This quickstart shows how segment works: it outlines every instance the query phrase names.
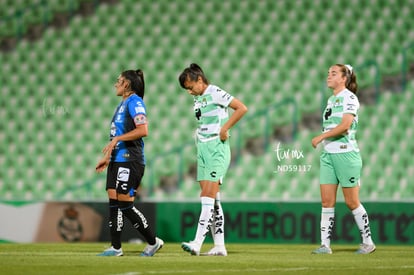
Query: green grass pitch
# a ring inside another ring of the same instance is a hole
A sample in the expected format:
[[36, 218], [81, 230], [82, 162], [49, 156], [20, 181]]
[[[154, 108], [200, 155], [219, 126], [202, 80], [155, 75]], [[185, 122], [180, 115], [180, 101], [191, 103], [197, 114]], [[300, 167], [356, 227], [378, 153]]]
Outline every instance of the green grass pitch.
[[[182, 250], [179, 243], [168, 243], [153, 257], [139, 257], [139, 252], [143, 250], [144, 244], [123, 244], [124, 257], [97, 257], [96, 255], [109, 245], [104, 243], [42, 244], [12, 244], [2, 243], [0, 247], [0, 274], [103, 274], [124, 275], [157, 274], [290, 274], [414, 274], [414, 246], [378, 246], [377, 251], [369, 255], [354, 255], [357, 245], [332, 245], [333, 255], [313, 255], [309, 253], [318, 245], [260, 244], [227, 244], [228, 256], [222, 257], [192, 256]], [[211, 244], [206, 243], [203, 247], [202, 252], [210, 248]]]

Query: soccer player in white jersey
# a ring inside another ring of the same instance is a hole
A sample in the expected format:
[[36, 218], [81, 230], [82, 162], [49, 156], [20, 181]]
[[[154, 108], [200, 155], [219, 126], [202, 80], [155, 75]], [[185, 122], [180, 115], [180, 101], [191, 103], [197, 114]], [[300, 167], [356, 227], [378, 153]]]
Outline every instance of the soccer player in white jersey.
[[323, 132], [312, 139], [312, 145], [315, 149], [319, 143], [322, 143], [324, 148], [320, 158], [320, 189], [322, 205], [322, 209], [320, 226], [321, 234], [321, 246], [312, 252], [314, 254], [331, 254], [330, 242], [334, 223], [335, 208], [338, 185], [341, 185], [346, 205], [351, 210], [361, 235], [362, 242], [356, 254], [368, 254], [374, 252], [376, 248], [372, 240], [368, 215], [364, 207], [360, 202], [359, 197], [360, 179], [362, 164], [360, 153], [355, 137], [358, 124], [358, 117], [357, 112], [360, 105], [356, 95], [357, 89], [356, 76], [351, 65], [335, 64], [329, 68], [327, 79], [327, 84], [328, 88], [332, 89], [333, 93], [328, 100], [326, 108], [323, 115]]
[[[189, 92], [188, 93], [194, 97], [194, 110], [195, 116], [198, 122], [198, 127], [196, 131], [197, 155], [197, 179], [201, 188], [201, 211], [195, 237], [193, 241], [181, 243], [183, 250], [188, 252], [192, 255], [200, 255], [201, 247], [207, 234], [211, 230], [214, 242], [214, 247], [205, 254], [211, 256], [227, 256], [224, 239], [224, 216], [222, 207], [220, 201], [220, 186], [229, 166], [231, 157], [229, 141], [229, 129], [237, 123], [247, 111], [247, 107], [239, 100], [220, 88], [209, 83], [202, 69], [198, 65], [193, 63], [180, 74], [179, 79], [180, 86]], [[230, 117], [228, 113], [228, 107], [234, 110]]]

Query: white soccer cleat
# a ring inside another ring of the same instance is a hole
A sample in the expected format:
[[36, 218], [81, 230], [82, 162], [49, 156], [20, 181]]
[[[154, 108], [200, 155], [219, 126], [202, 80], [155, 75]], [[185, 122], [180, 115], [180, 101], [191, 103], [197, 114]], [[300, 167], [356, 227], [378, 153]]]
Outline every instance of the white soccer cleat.
[[376, 249], [376, 247], [373, 243], [372, 245], [366, 244], [362, 243], [364, 244], [360, 244], [360, 248], [354, 253], [359, 254], [368, 254], [373, 253]]
[[332, 254], [332, 252], [331, 248], [324, 245], [321, 245], [320, 247], [312, 251], [312, 254]]
[[227, 252], [225, 247], [224, 245], [222, 246], [215, 246], [206, 253], [207, 256], [227, 256]]
[[156, 238], [156, 243], [153, 245], [149, 245], [149, 244], [145, 247], [143, 251], [140, 255], [140, 256], [149, 257], [153, 256], [153, 255], [163, 247], [164, 243], [165, 242], [161, 239], [157, 237]]
[[185, 251], [190, 253], [191, 255], [198, 256], [200, 255], [200, 251], [201, 245], [194, 241], [190, 241], [192, 242], [183, 242], [181, 245], [182, 249]]

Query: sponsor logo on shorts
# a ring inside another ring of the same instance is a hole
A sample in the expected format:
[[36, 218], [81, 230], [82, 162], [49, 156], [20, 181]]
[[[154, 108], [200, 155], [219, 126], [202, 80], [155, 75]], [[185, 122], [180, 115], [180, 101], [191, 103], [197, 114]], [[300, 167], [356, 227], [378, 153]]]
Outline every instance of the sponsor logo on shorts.
[[127, 183], [123, 183], [122, 185], [121, 183], [121, 189], [125, 191], [126, 189], [127, 191], [128, 184]]
[[121, 167], [118, 169], [117, 180], [120, 181], [127, 182], [129, 180], [130, 170], [129, 168]]

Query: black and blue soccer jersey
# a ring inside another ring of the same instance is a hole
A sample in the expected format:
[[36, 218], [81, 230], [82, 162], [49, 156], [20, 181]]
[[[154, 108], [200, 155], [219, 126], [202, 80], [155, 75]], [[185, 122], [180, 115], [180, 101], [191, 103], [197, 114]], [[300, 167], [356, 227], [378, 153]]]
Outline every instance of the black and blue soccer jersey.
[[[110, 139], [112, 140], [113, 137], [122, 135], [135, 129], [137, 125], [144, 124], [146, 123], [146, 108], [142, 98], [135, 94], [133, 94], [125, 100], [120, 103], [116, 110], [111, 122]], [[118, 142], [111, 155], [111, 161], [116, 162], [121, 162], [138, 161], [145, 166], [144, 143], [142, 138], [139, 139], [131, 141], [122, 141]]]

